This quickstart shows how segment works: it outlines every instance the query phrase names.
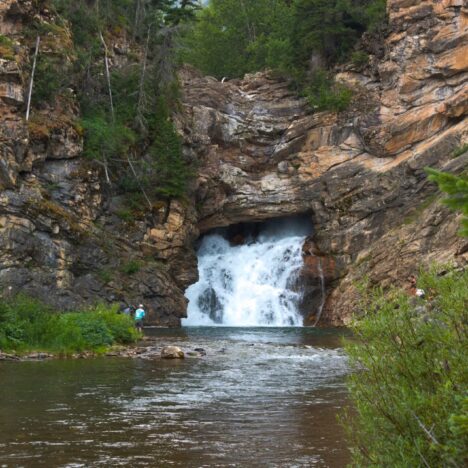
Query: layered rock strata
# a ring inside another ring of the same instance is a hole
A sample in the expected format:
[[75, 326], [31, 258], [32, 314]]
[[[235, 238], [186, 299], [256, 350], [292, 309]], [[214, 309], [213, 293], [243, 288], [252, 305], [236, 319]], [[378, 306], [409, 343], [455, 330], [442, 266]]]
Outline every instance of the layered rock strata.
[[[28, 62], [34, 50], [35, 38], [25, 32], [32, 20], [53, 25], [57, 18], [44, 6], [47, 2], [33, 2], [29, 0], [5, 0], [0, 3], [0, 33], [2, 38], [0, 54], [0, 290], [3, 296], [21, 292], [33, 296], [66, 311], [103, 301], [133, 304], [143, 302], [149, 310], [149, 319], [156, 324], [178, 326], [187, 306], [182, 292], [196, 277], [196, 261], [191, 243], [197, 235], [193, 211], [177, 202], [172, 203], [170, 213], [163, 228], [164, 235], [156, 250], [146, 240], [149, 233], [160, 232], [159, 219], [163, 217], [157, 208], [135, 221], [125, 222], [118, 216], [122, 201], [106, 183], [100, 167], [83, 157], [83, 138], [79, 123], [79, 109], [72, 89], [66, 91], [67, 96], [56, 96], [53, 103], [34, 107], [29, 122], [25, 121], [27, 90], [29, 85]], [[42, 37], [38, 60], [72, 45], [69, 31], [63, 27], [58, 38], [51, 32]], [[118, 66], [118, 58], [112, 54], [112, 66]], [[71, 42], [64, 44], [64, 38]]]
[[[356, 91], [352, 108], [341, 114], [311, 112], [304, 101], [295, 97], [285, 83], [277, 82], [265, 72], [222, 83], [188, 69], [183, 72], [185, 119], [180, 125], [190, 149], [201, 163], [196, 196], [200, 232], [235, 223], [310, 212], [315, 228], [312, 247], [305, 247], [305, 266], [306, 283], [319, 287], [318, 263], [325, 265], [329, 294], [321, 323], [339, 324], [347, 321], [355, 306], [354, 283], [366, 273], [374, 283], [403, 285], [409, 274], [434, 262], [452, 262], [463, 265], [467, 259], [467, 243], [456, 235], [459, 218], [439, 204], [435, 186], [427, 180], [423, 167], [428, 166], [460, 172], [467, 164], [467, 154], [451, 160], [452, 152], [467, 141], [468, 125], [466, 120], [468, 66], [466, 48], [468, 44], [467, 11], [460, 0], [438, 2], [414, 0], [388, 2], [390, 32], [385, 41], [383, 60], [371, 55], [369, 65], [363, 72], [346, 66], [336, 77]], [[318, 303], [311, 303], [307, 321], [314, 321]]]
[[[434, 262], [467, 263], [468, 243], [455, 235], [460, 218], [440, 205], [436, 187], [426, 180], [425, 165], [458, 172], [468, 165], [468, 154], [452, 159], [451, 153], [467, 141], [468, 11], [461, 0], [389, 0], [389, 33], [377, 55], [372, 55], [365, 71], [343, 66], [337, 78], [353, 88], [356, 96], [350, 109], [340, 114], [314, 112], [283, 83], [264, 73], [246, 76], [243, 80], [218, 81], [185, 67], [180, 74], [183, 110], [175, 118], [184, 141], [186, 156], [196, 161], [198, 173], [188, 201], [171, 203], [168, 213], [157, 207], [133, 221], [121, 220], [121, 200], [106, 183], [100, 167], [91, 164], [82, 157], [82, 135], [76, 122], [80, 113], [71, 89], [67, 100], [57, 99], [55, 104], [36, 109], [29, 124], [24, 121], [25, 99], [29, 78], [26, 71], [33, 44], [25, 38], [23, 27], [36, 14], [44, 21], [55, 21], [48, 10], [38, 10], [30, 0], [4, 0], [0, 5], [0, 33], [10, 39], [8, 50], [0, 48], [0, 287], [5, 295], [23, 290], [66, 310], [98, 301], [145, 302], [153, 325], [178, 325], [186, 312], [185, 288], [197, 279], [194, 242], [199, 235], [213, 228], [295, 214], [308, 214], [314, 223], [315, 231], [304, 247], [305, 266], [302, 283], [307, 292], [303, 306], [306, 323], [315, 323], [319, 305], [317, 297], [322, 273], [327, 285], [327, 299], [319, 324], [344, 324], [355, 310], [355, 282], [367, 274], [374, 283], [403, 285], [408, 275]], [[111, 67], [126, 58], [111, 54]]]

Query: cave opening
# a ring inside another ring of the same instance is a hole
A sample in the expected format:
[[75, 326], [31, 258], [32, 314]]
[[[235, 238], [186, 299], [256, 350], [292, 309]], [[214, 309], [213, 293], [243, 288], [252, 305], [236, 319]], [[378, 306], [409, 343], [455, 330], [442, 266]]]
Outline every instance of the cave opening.
[[242, 245], [242, 239], [245, 242], [255, 242], [260, 236], [265, 235], [272, 236], [277, 235], [281, 237], [290, 236], [311, 236], [313, 233], [312, 213], [303, 213], [301, 214], [271, 218], [265, 220], [249, 222], [242, 222], [223, 227], [215, 228], [202, 234], [198, 240], [196, 245], [197, 251], [206, 236], [215, 235], [219, 235], [228, 241], [232, 245]]

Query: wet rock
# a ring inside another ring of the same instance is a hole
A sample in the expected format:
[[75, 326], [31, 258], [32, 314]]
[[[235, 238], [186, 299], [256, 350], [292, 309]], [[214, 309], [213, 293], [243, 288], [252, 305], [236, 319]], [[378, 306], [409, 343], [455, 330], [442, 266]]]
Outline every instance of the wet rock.
[[12, 354], [4, 353], [0, 351], [0, 361], [19, 361], [20, 359], [20, 357], [14, 354]]
[[161, 353], [161, 358], [166, 359], [182, 359], [185, 357], [184, 353], [179, 347], [175, 346], [166, 346], [162, 348]]
[[52, 354], [42, 352], [38, 352], [36, 353], [32, 353], [28, 354], [23, 358], [30, 360], [41, 360], [50, 359], [54, 357], [54, 355]]

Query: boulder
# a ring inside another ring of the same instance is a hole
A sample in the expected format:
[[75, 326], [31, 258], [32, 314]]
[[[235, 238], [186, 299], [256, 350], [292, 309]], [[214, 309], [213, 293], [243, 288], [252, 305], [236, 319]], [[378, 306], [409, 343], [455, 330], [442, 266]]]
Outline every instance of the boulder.
[[161, 358], [166, 359], [183, 359], [185, 356], [184, 352], [178, 347], [176, 346], [166, 346], [162, 348], [161, 353]]

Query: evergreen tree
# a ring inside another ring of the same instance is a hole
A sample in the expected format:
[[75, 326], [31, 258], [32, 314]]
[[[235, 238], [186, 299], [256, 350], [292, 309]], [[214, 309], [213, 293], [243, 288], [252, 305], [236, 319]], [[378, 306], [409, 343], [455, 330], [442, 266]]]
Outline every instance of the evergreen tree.
[[198, 21], [186, 36], [181, 54], [182, 60], [191, 63], [206, 73], [218, 77], [239, 77], [246, 73], [260, 70], [268, 67], [295, 78], [304, 78], [309, 70], [311, 57], [316, 56], [322, 57], [324, 65], [329, 66], [341, 60], [348, 59], [352, 48], [364, 31], [375, 28], [384, 21], [386, 0], [211, 0], [197, 17]]
[[150, 173], [150, 188], [156, 196], [161, 196], [169, 200], [173, 198], [179, 198], [185, 195], [187, 188], [188, 182], [191, 172], [183, 157], [181, 140], [175, 129], [170, 117], [170, 113], [164, 98], [160, 97], [158, 101], [157, 110], [150, 123], [150, 127], [153, 140], [149, 150], [151, 156]]
[[452, 174], [435, 170], [431, 168], [426, 168], [426, 171], [429, 175], [429, 179], [437, 183], [440, 189], [448, 195], [444, 202], [451, 210], [460, 211], [463, 215], [462, 224], [460, 234], [465, 237], [468, 237], [468, 174], [465, 172], [459, 176]]

